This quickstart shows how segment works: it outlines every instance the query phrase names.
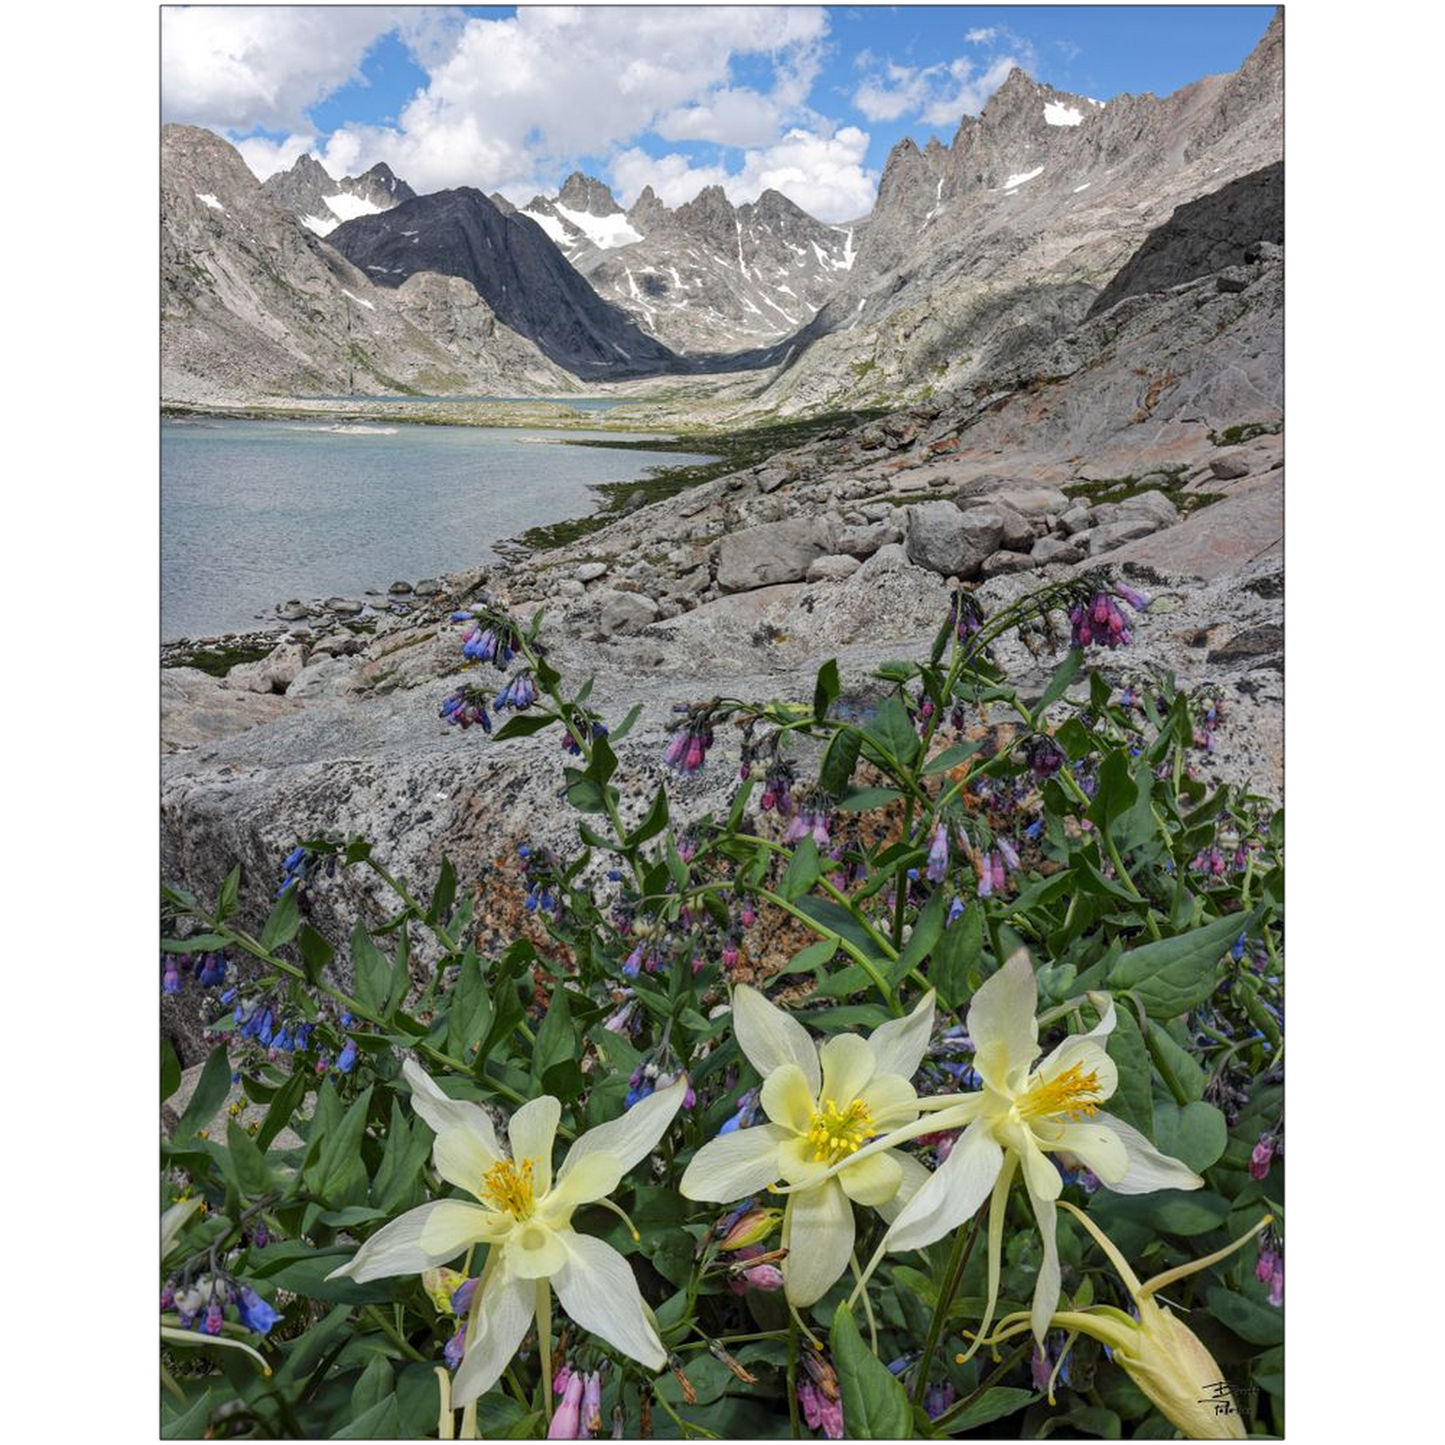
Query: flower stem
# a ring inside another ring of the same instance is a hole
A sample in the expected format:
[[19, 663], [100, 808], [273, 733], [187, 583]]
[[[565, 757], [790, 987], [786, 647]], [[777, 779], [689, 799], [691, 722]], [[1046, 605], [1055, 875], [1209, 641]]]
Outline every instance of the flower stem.
[[966, 1234], [961, 1228], [955, 1234], [953, 1246], [945, 1273], [945, 1281], [926, 1336], [923, 1352], [916, 1369], [913, 1388], [913, 1400], [915, 1404], [921, 1403], [925, 1394], [932, 1363], [950, 1308], [960, 1286], [964, 1272], [982, 1227], [983, 1215], [980, 1208]]
[[549, 1281], [544, 1278], [536, 1282], [536, 1314], [538, 1333], [538, 1343], [541, 1368], [544, 1420], [550, 1428], [552, 1417], [552, 1352], [551, 1329], [551, 1290]]

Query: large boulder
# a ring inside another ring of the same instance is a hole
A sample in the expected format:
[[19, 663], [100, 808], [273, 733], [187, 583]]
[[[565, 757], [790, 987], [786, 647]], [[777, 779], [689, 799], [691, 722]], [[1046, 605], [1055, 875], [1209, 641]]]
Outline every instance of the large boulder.
[[1036, 482], [1002, 476], [986, 475], [972, 479], [960, 486], [956, 499], [959, 506], [964, 509], [985, 502], [989, 504], [1001, 503], [1026, 516], [1060, 515], [1069, 508], [1069, 499], [1059, 489]]
[[872, 524], [847, 527], [840, 532], [837, 543], [839, 552], [861, 559], [871, 556], [883, 546], [901, 541], [903, 537], [902, 528], [889, 522], [877, 522]]
[[1005, 525], [1004, 517], [997, 508], [976, 507], [964, 512], [949, 501], [933, 501], [907, 508], [907, 528], [905, 546], [909, 560], [915, 564], [945, 576], [956, 576], [966, 580], [977, 576], [983, 562], [998, 549]]
[[840, 555], [819, 557], [808, 568], [805, 580], [811, 582], [844, 579], [856, 572], [862, 564], [856, 556]]
[[803, 580], [811, 564], [818, 558], [835, 552], [839, 530], [837, 521], [831, 514], [813, 517], [795, 517], [748, 528], [724, 536], [719, 545], [717, 583], [721, 591], [729, 593]]
[[627, 634], [639, 631], [657, 620], [660, 616], [659, 607], [649, 598], [637, 592], [609, 591], [600, 595], [600, 621], [604, 632], [611, 634]]
[[1174, 525], [1181, 519], [1176, 505], [1161, 491], [1149, 490], [1113, 503], [1101, 503], [1093, 509], [1093, 525], [1108, 526], [1127, 521], [1136, 522], [1141, 519], [1149, 519], [1154, 530]]

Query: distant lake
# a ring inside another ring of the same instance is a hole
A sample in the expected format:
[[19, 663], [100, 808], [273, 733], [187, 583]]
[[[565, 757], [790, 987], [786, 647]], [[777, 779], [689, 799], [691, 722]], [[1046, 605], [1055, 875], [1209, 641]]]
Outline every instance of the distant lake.
[[260, 613], [273, 618], [277, 602], [341, 595], [361, 599], [366, 588], [384, 591], [393, 580], [416, 581], [493, 559], [491, 544], [530, 527], [590, 513], [599, 500], [591, 489], [602, 483], [632, 480], [656, 465], [693, 465], [712, 458], [696, 454], [564, 446], [546, 439], [606, 436], [596, 432], [354, 423], [335, 431], [328, 423], [216, 419], [163, 420], [161, 442], [162, 638], [171, 639], [255, 627]]

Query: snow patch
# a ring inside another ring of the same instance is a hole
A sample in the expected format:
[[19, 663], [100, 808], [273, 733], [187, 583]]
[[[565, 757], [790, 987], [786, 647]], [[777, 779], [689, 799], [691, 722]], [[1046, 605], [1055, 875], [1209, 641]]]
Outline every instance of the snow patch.
[[1088, 189], [1092, 184], [1092, 182], [1085, 182], [1085, 183], [1073, 189], [1073, 194], [1078, 194]]
[[225, 208], [219, 201], [214, 194], [204, 193], [196, 193], [196, 198], [209, 207], [226, 214]]
[[563, 247], [572, 244], [572, 238], [558, 218], [548, 213], [537, 212], [527, 209], [521, 213], [536, 222], [558, 246]]
[[1011, 191], [1039, 176], [1045, 167], [1041, 166], [1025, 173], [1017, 173], [1010, 176], [1006, 181], [1003, 189], [1007, 192]]
[[356, 295], [345, 288], [342, 288], [342, 294], [366, 309], [374, 311], [375, 309], [374, 303]]
[[574, 211], [554, 202], [555, 209], [560, 216], [579, 230], [595, 245], [601, 249], [612, 249], [632, 244], [642, 240], [643, 236], [628, 221], [623, 213], [599, 217], [588, 212]]
[[1076, 126], [1081, 124], [1083, 117], [1080, 110], [1053, 100], [1044, 106], [1044, 116], [1046, 123], [1052, 126]]
[[346, 192], [324, 198], [327, 206], [342, 222], [362, 216], [377, 214], [383, 209], [372, 202]]
[[300, 217], [303, 224], [316, 234], [324, 237], [336, 228], [340, 222], [333, 218], [321, 218], [310, 214]]

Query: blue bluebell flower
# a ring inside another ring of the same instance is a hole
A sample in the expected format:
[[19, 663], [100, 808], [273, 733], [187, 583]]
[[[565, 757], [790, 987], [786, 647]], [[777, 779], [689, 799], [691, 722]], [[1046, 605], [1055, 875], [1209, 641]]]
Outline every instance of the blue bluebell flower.
[[241, 1322], [247, 1328], [256, 1333], [264, 1335], [268, 1333], [271, 1327], [281, 1320], [282, 1316], [271, 1304], [263, 1299], [250, 1286], [243, 1286], [240, 1291], [237, 1306]]

